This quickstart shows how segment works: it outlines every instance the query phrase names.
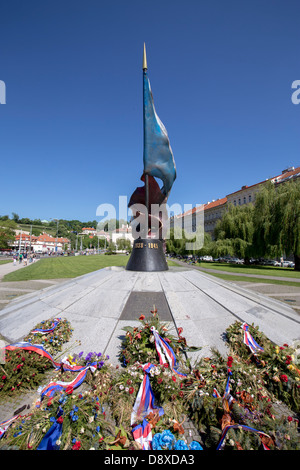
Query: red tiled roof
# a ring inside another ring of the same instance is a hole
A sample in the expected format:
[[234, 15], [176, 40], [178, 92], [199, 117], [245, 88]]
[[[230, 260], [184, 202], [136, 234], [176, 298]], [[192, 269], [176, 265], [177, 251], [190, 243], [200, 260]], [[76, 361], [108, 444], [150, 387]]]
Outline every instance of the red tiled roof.
[[204, 210], [212, 209], [212, 208], [220, 206], [226, 203], [227, 201], [227, 197], [226, 197], [219, 199], [212, 202], [208, 203], [204, 206]]
[[[300, 176], [300, 167], [297, 167], [292, 170], [284, 172], [281, 174], [277, 176], [267, 179], [272, 181], [273, 182], [278, 183], [283, 182], [283, 181], [299, 174]], [[260, 182], [249, 186], [243, 186], [241, 189], [231, 193], [228, 196], [232, 195], [244, 190], [245, 189], [252, 188], [261, 184], [265, 183], [267, 180], [265, 180]]]
[[90, 230], [95, 231], [95, 228], [89, 227], [85, 227], [81, 230]]

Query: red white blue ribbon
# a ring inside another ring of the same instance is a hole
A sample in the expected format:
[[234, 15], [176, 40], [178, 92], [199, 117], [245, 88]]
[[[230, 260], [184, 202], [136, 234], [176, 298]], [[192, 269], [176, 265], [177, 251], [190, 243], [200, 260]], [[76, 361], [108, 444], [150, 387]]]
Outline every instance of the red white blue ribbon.
[[80, 371], [76, 377], [71, 382], [55, 381], [50, 382], [47, 386], [43, 388], [39, 388], [38, 391], [41, 397], [41, 401], [45, 397], [52, 398], [56, 392], [64, 391], [72, 393], [73, 390], [81, 385], [84, 381], [86, 377], [88, 370], [92, 370], [90, 371], [93, 372], [97, 369], [97, 363], [95, 362], [84, 367], [84, 369]]
[[144, 419], [142, 423], [133, 428], [132, 433], [134, 440], [139, 443], [142, 447], [143, 450], [151, 450], [152, 448], [151, 441], [152, 443], [152, 428], [149, 422], [145, 419]]
[[170, 366], [171, 370], [181, 377], [187, 377], [185, 376], [187, 375], [182, 373], [177, 370], [177, 362], [176, 357], [173, 350], [169, 344], [159, 335], [157, 330], [152, 326], [150, 329], [154, 336], [155, 344], [159, 359], [160, 364], [162, 365], [168, 362]]
[[[232, 429], [242, 429], [244, 430], [253, 432], [266, 437], [271, 438], [268, 434], [245, 425], [237, 424], [233, 424], [235, 425], [229, 425], [224, 428], [222, 432], [221, 438], [218, 445], [216, 450], [222, 450], [222, 449], [224, 445], [224, 441], [229, 430]], [[263, 444], [263, 446], [265, 450], [269, 450], [269, 448]]]
[[22, 415], [16, 415], [10, 419], [5, 421], [1, 423], [0, 424], [0, 439], [1, 439], [7, 430], [13, 422], [21, 416]]
[[60, 363], [55, 362], [50, 353], [44, 349], [41, 345], [37, 344], [33, 344], [28, 342], [16, 342], [18, 343], [10, 344], [1, 349], [4, 349], [10, 351], [20, 349], [34, 352], [37, 354], [50, 360], [55, 368], [60, 368]]
[[165, 414], [164, 413], [163, 409], [155, 405], [155, 398], [151, 386], [149, 377], [149, 373], [152, 367], [156, 367], [151, 363], [147, 363], [143, 365], [144, 377], [139, 389], [133, 409], [131, 416], [131, 425], [134, 425], [139, 419], [144, 418], [151, 412], [159, 411], [159, 415]]
[[20, 349], [34, 352], [39, 355], [51, 361], [55, 369], [63, 368], [65, 372], [66, 371], [74, 372], [78, 372], [84, 369], [87, 366], [73, 365], [69, 364], [68, 361], [64, 360], [60, 363], [55, 361], [49, 352], [42, 346], [38, 344], [34, 344], [27, 342], [19, 342], [9, 345], [5, 346], [3, 349], [10, 351]]
[[242, 325], [242, 329], [244, 330], [244, 344], [246, 344], [249, 348], [251, 350], [252, 354], [256, 356], [259, 352], [263, 352], [264, 350], [254, 339], [251, 335], [249, 331], [249, 327], [245, 321]]
[[61, 318], [55, 318], [52, 323], [51, 327], [47, 329], [38, 328], [31, 331], [31, 333], [41, 333], [46, 334], [50, 332], [54, 331], [54, 330], [57, 326], [61, 320]]

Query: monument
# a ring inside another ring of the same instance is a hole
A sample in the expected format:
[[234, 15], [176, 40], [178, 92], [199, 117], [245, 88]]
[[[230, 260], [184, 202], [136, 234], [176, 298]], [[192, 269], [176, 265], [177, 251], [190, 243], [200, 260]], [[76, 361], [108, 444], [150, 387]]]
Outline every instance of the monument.
[[[168, 270], [164, 249], [163, 228], [168, 216], [166, 209], [166, 204], [173, 184], [176, 178], [176, 167], [167, 132], [156, 113], [147, 70], [146, 48], [144, 43], [143, 70], [143, 116], [144, 138], [143, 159], [144, 169], [141, 179], [145, 185], [136, 189], [131, 196], [128, 206], [133, 211], [133, 217], [131, 223], [134, 233], [136, 234], [131, 255], [125, 270], [136, 271], [164, 271]], [[161, 189], [155, 178], [159, 178], [163, 184]]]

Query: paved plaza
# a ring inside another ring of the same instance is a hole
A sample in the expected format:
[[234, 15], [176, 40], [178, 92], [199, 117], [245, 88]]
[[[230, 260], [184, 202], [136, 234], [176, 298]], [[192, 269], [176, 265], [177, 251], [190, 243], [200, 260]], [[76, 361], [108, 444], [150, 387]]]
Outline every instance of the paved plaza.
[[292, 344], [300, 339], [300, 315], [287, 304], [234, 283], [215, 278], [195, 269], [173, 267], [164, 272], [135, 272], [127, 271], [123, 268], [112, 267], [103, 269], [72, 279], [61, 281], [27, 293], [9, 302], [0, 312], [0, 333], [5, 340], [11, 343], [22, 340], [39, 321], [55, 317], [62, 317], [70, 321], [73, 331], [72, 341], [74, 345], [72, 352], [83, 351], [87, 353], [91, 351], [101, 352], [109, 355], [111, 363], [118, 363], [121, 340], [125, 333], [123, 327], [138, 325], [139, 314], [151, 315], [154, 303], [161, 318], [169, 323], [176, 334], [176, 328], [183, 327], [183, 335], [189, 345], [203, 348], [189, 357], [193, 360], [200, 356], [208, 356], [212, 347], [216, 348], [224, 355], [228, 353], [225, 338], [226, 327], [238, 320], [256, 325], [272, 340], [280, 345], [284, 343]]

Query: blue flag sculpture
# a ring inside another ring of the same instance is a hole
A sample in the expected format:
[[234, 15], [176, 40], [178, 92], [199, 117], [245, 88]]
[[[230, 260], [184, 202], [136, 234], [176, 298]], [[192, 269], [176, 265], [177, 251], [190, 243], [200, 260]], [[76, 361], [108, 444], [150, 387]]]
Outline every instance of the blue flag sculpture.
[[143, 68], [143, 87], [144, 109], [144, 154], [143, 158], [144, 162], [144, 173], [152, 176], [157, 177], [163, 181], [163, 186], [161, 190], [164, 195], [168, 197], [173, 184], [176, 178], [176, 168], [174, 159], [167, 132], [163, 124], [157, 115], [155, 110], [151, 88], [149, 79], [147, 75], [147, 68]]
[[[144, 140], [143, 159], [144, 169], [141, 179], [144, 185], [135, 189], [130, 199], [128, 206], [134, 214], [131, 220], [131, 226], [135, 240], [132, 253], [126, 269], [137, 271], [159, 271], [169, 269], [164, 254], [164, 236], [163, 229], [166, 225], [165, 222], [168, 218], [166, 203], [176, 176], [176, 167], [167, 132], [163, 124], [157, 115], [155, 110], [151, 88], [147, 73], [146, 49], [144, 44], [143, 73], [143, 110]], [[157, 183], [156, 178], [162, 180], [162, 187]]]

